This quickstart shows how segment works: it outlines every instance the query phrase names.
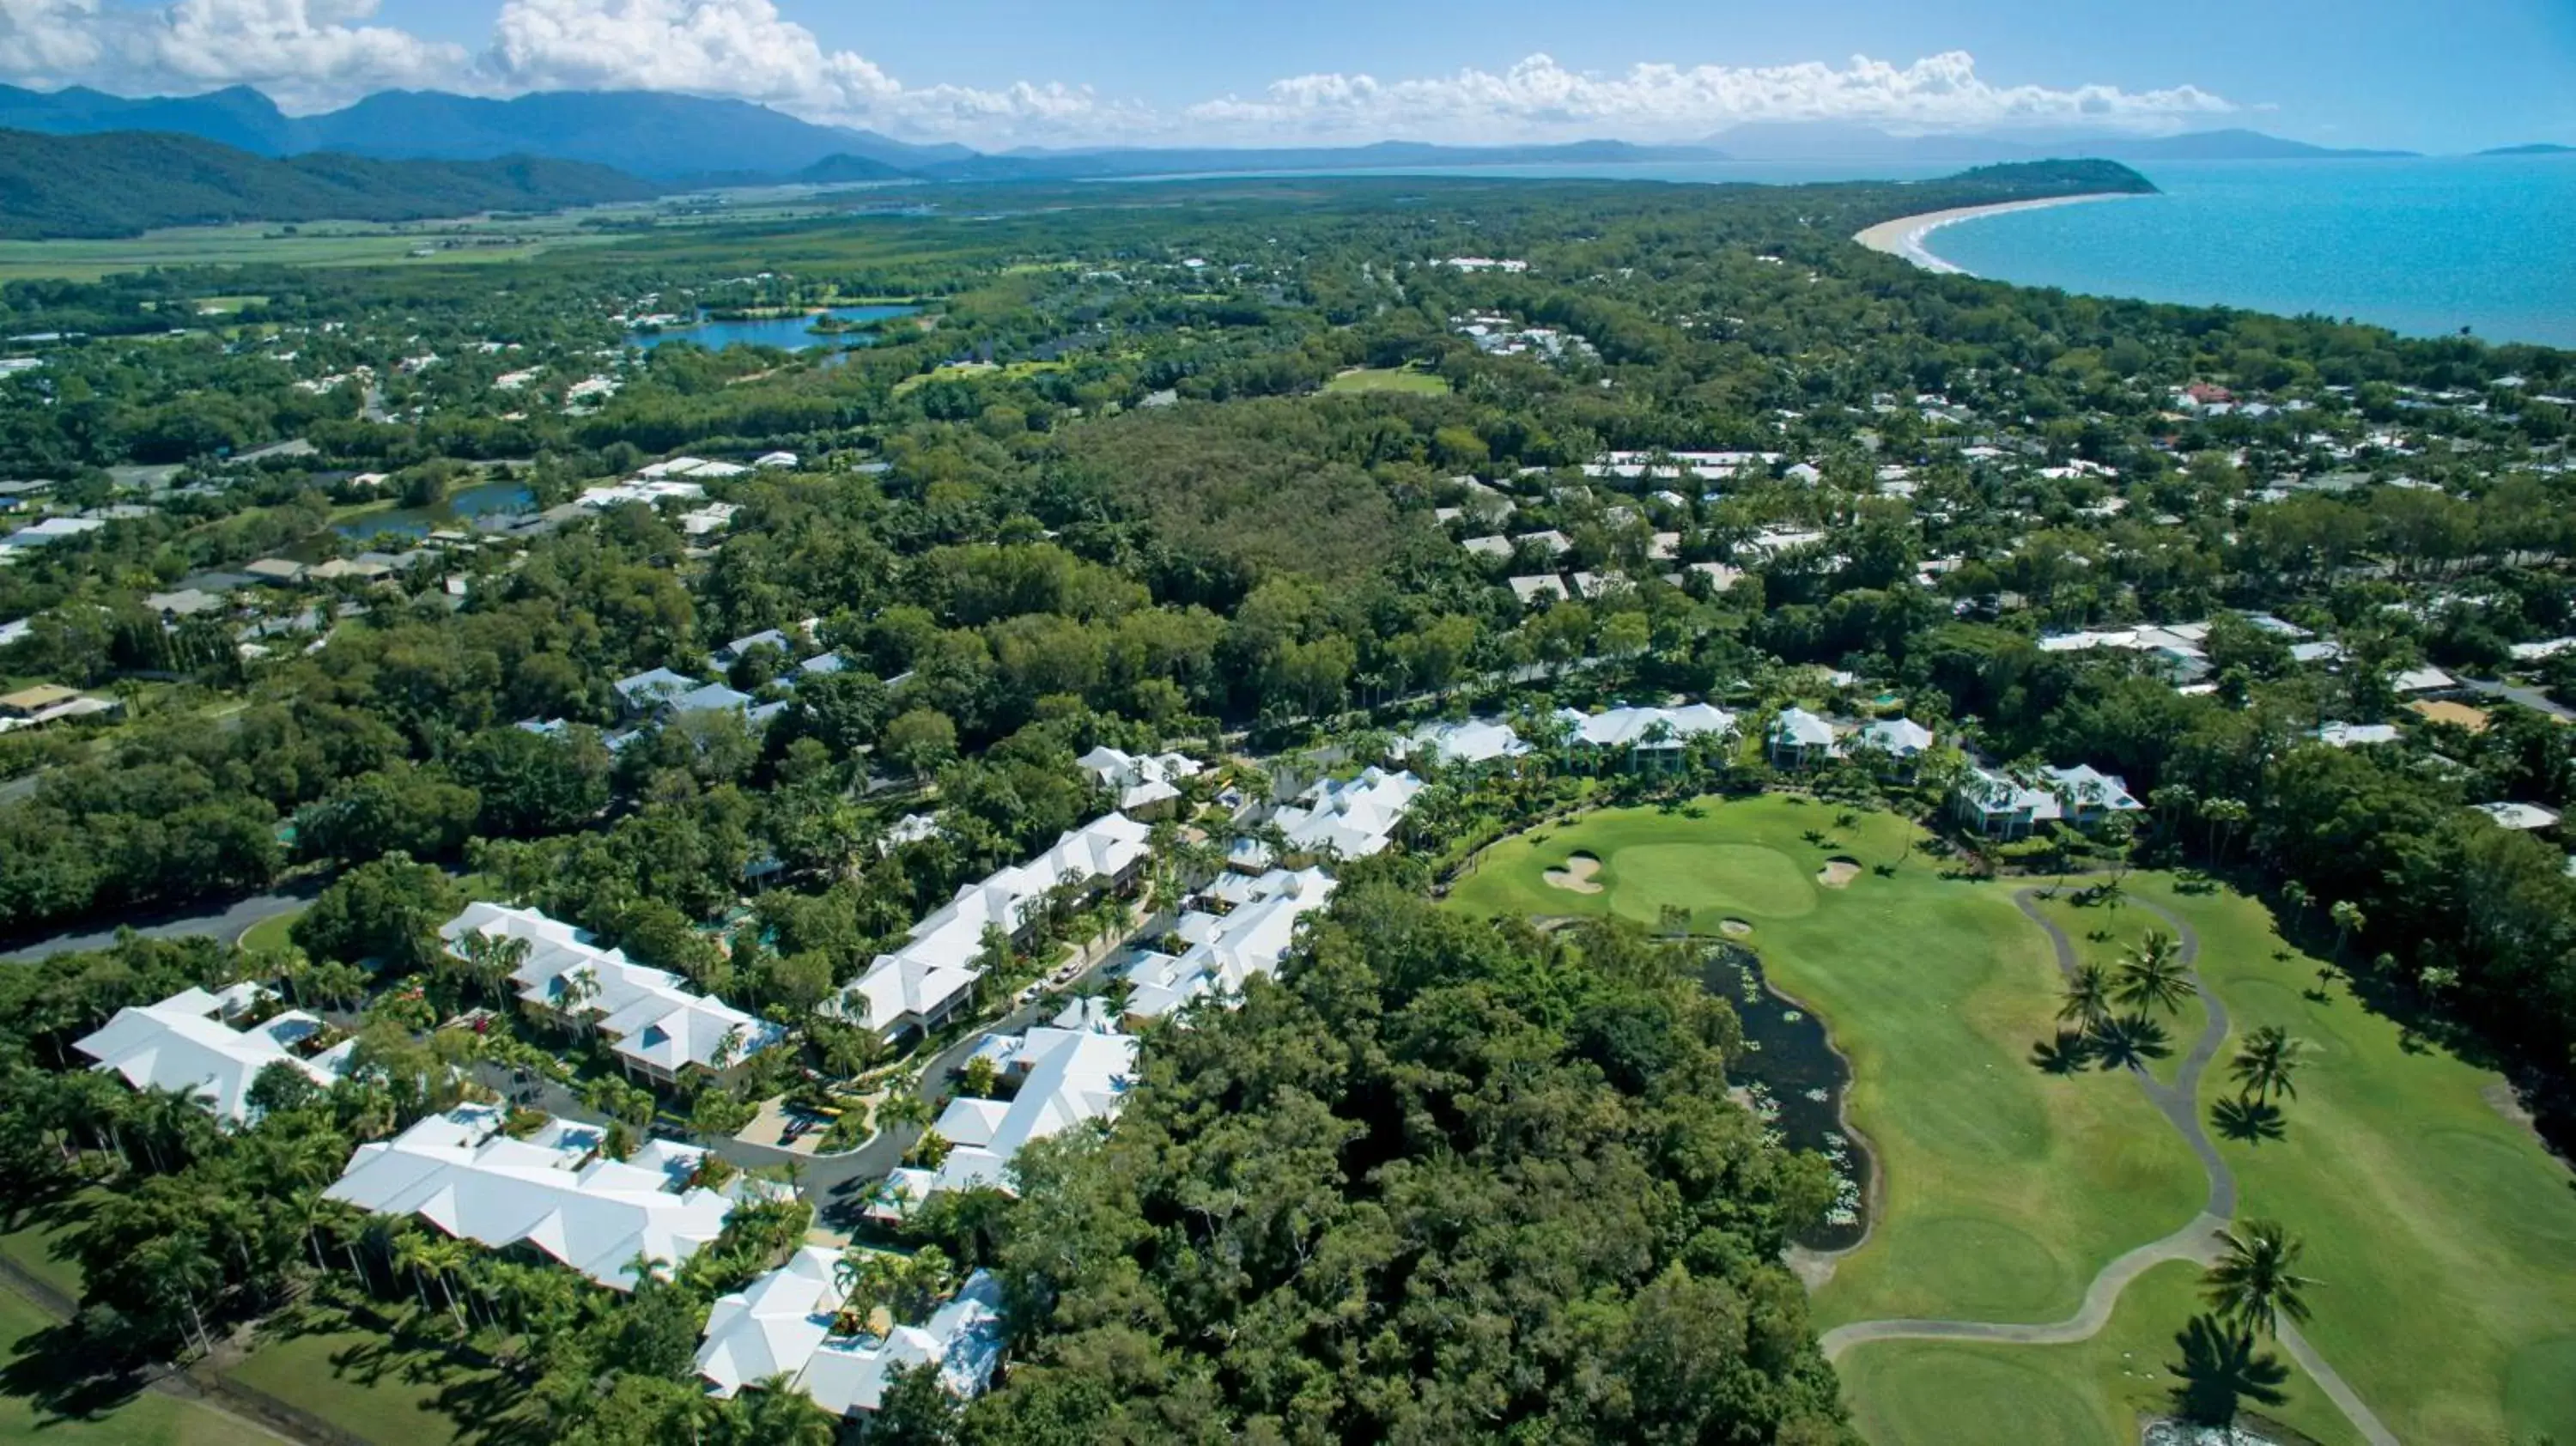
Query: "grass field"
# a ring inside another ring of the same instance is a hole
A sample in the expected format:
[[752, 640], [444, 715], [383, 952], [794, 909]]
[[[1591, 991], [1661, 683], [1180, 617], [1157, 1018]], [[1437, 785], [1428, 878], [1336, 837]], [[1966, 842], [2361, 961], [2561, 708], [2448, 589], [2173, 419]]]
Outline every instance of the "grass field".
[[402, 1350], [386, 1337], [368, 1332], [344, 1331], [268, 1339], [228, 1373], [231, 1379], [289, 1403], [341, 1429], [386, 1446], [460, 1441], [472, 1434], [460, 1424], [465, 1403], [480, 1400], [497, 1377], [464, 1369], [434, 1353]]
[[[0, 1394], [0, 1443], [50, 1443], [54, 1446], [274, 1446], [277, 1438], [205, 1406], [146, 1391], [80, 1416], [60, 1416], [45, 1412], [21, 1394]], [[21, 1361], [20, 1344], [55, 1323], [44, 1311], [11, 1288], [0, 1288], [0, 1371]]]
[[239, 947], [248, 950], [275, 951], [293, 948], [290, 932], [303, 910], [299, 909], [262, 920], [245, 930], [238, 941]]
[[1428, 395], [1446, 395], [1452, 388], [1444, 377], [1408, 368], [1401, 369], [1354, 369], [1338, 373], [1322, 389], [1327, 393], [1395, 392]]
[[[1453, 892], [1454, 906], [1480, 913], [1654, 917], [1665, 903], [1689, 907], [1701, 933], [1725, 916], [1746, 920], [1774, 981], [1815, 1006], [1855, 1065], [1852, 1117], [1878, 1150], [1886, 1191], [1880, 1222], [1814, 1300], [1820, 1325], [1898, 1316], [2017, 1321], [2063, 1318], [2101, 1262], [2183, 1225], [2200, 1203], [2203, 1179], [2172, 1130], [2114, 1075], [2050, 1078], [2032, 1067], [2030, 1047], [2053, 1033], [2058, 981], [2044, 936], [2011, 906], [2014, 884], [1942, 880], [1897, 820], [1774, 797], [1705, 805], [1705, 817], [1617, 809], [1496, 846]], [[2199, 971], [2242, 1031], [2277, 1023], [2314, 1046], [2277, 1140], [2221, 1141], [2243, 1190], [2242, 1216], [2279, 1218], [2308, 1243], [2304, 1271], [2319, 1280], [2308, 1339], [2406, 1442], [2576, 1441], [2576, 1194], [2567, 1171], [2498, 1108], [2499, 1077], [2406, 1039], [2279, 937], [2264, 906], [2240, 895], [2140, 873], [2127, 888], [2189, 920], [2203, 940]], [[2133, 1377], [2142, 1347], [2169, 1358], [2172, 1335], [2193, 1311], [2188, 1268], [2166, 1268], [2134, 1287], [2106, 1334], [2076, 1347], [2020, 1347], [1901, 1342], [1859, 1346], [1841, 1362], [1856, 1411], [1877, 1442], [1990, 1441], [1999, 1420], [2030, 1441], [2134, 1440], [2128, 1412], [2163, 1392]], [[2087, 957], [2109, 962], [2156, 921], [2144, 908], [2078, 908], [2061, 899], [2043, 904]], [[2329, 1405], [2301, 1382], [2277, 1415], [2326, 1441], [2350, 1439]], [[1542, 876], [1579, 851], [1601, 859], [1597, 895], [1555, 889]], [[1871, 865], [1843, 891], [1792, 888], [1837, 854]], [[2196, 1003], [2171, 1024], [2178, 1057], [2204, 1022]], [[2228, 1092], [2223, 1054], [2202, 1086], [2203, 1109]]]
[[[1915, 1341], [1880, 1342], [1846, 1356], [1839, 1368], [1858, 1424], [1874, 1446], [1966, 1446], [1998, 1440], [1997, 1423], [2010, 1422], [2009, 1439], [2017, 1446], [2092, 1446], [2137, 1440], [2137, 1418], [2167, 1412], [2177, 1378], [2168, 1368], [2181, 1358], [2175, 1339], [2179, 1324], [2197, 1312], [2197, 1267], [2175, 1262], [2155, 1268], [2130, 1286], [2108, 1326], [2091, 1340], [2071, 1345], [2039, 1347]], [[2329, 1446], [2347, 1446], [2360, 1440], [2334, 1406], [2295, 1375], [2286, 1404], [2263, 1412]]]
[[[1455, 907], [1483, 914], [1618, 914], [1652, 923], [1666, 903], [1692, 908], [1694, 929], [1713, 934], [1723, 918], [1743, 918], [1774, 982], [1818, 1010], [1856, 1069], [1849, 1110], [1876, 1153], [1883, 1181], [1881, 1213], [1865, 1248], [1844, 1260], [1815, 1303], [1820, 1324], [1905, 1316], [2039, 1322], [2071, 1315], [2091, 1277], [2118, 1254], [2186, 1224], [2201, 1206], [2205, 1182], [2184, 1145], [2127, 1083], [2106, 1076], [2048, 1077], [2026, 1061], [2032, 1043], [2053, 1030], [2054, 956], [2001, 889], [1944, 880], [1909, 825], [1888, 814], [1861, 814], [1843, 828], [1835, 808], [1778, 795], [1709, 805], [1701, 820], [1649, 809], [1606, 809], [1573, 826], [1498, 844], [1451, 894]], [[1579, 895], [1546, 885], [1542, 875], [1580, 850], [1602, 859], [1601, 894]], [[1866, 866], [1845, 889], [1823, 889], [1814, 877], [1837, 856]]]

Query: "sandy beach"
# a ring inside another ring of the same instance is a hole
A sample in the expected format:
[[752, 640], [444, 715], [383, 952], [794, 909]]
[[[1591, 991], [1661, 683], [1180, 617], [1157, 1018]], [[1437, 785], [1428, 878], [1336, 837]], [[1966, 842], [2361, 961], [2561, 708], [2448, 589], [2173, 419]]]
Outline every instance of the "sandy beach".
[[1981, 217], [2088, 202], [2131, 199], [2130, 193], [2096, 193], [1960, 208], [1897, 218], [1866, 229], [1852, 239], [1873, 250], [1899, 257], [1925, 269], [1940, 273], [1966, 274], [1963, 269], [1935, 255], [1923, 244], [1930, 233], [1942, 227]]

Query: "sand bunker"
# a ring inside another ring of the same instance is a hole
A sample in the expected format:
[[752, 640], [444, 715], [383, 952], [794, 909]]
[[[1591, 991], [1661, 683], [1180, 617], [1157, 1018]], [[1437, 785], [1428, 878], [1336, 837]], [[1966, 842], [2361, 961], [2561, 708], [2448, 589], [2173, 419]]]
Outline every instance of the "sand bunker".
[[1598, 859], [1586, 854], [1574, 854], [1563, 868], [1546, 871], [1543, 877], [1546, 884], [1557, 889], [1583, 894], [1599, 894], [1603, 886], [1595, 880], [1601, 865]]
[[1829, 861], [1817, 875], [1817, 881], [1822, 887], [1837, 889], [1844, 888], [1861, 874], [1863, 868], [1857, 861], [1846, 858], [1837, 858]]
[[1720, 921], [1719, 928], [1722, 935], [1733, 938], [1741, 938], [1749, 936], [1753, 932], [1752, 925], [1747, 921], [1736, 918], [1727, 918]]

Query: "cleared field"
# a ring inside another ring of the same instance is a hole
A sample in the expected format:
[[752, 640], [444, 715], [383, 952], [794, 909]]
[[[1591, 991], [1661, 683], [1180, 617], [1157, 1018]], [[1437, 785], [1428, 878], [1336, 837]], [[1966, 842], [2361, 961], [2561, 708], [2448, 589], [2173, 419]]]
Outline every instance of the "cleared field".
[[1446, 395], [1451, 389], [1449, 382], [1440, 376], [1411, 369], [1373, 369], [1363, 368], [1342, 372], [1331, 379], [1324, 388], [1325, 393], [1391, 392], [1431, 395]]
[[228, 266], [330, 267], [388, 265], [411, 266], [482, 265], [526, 260], [561, 248], [606, 244], [624, 237], [567, 232], [505, 245], [470, 245], [417, 258], [411, 253], [442, 238], [418, 234], [375, 233], [279, 235], [267, 226], [237, 226], [166, 231], [120, 240], [0, 241], [0, 281], [43, 279], [91, 281], [105, 276], [159, 267]]

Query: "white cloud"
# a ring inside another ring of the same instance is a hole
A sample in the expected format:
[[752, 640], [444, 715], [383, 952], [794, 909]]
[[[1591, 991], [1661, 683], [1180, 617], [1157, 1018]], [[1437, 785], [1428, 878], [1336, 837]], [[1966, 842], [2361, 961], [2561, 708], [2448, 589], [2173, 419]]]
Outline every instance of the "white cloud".
[[95, 0], [0, 0], [0, 75], [45, 84], [88, 82], [124, 93], [192, 93], [233, 84], [255, 85], [292, 109], [341, 103], [375, 89], [436, 83], [453, 75], [466, 57], [459, 47], [427, 41], [399, 29], [369, 25], [377, 0], [183, 0], [154, 10], [106, 10]]
[[1822, 63], [1759, 67], [1641, 63], [1619, 73], [1574, 72], [1539, 54], [1507, 69], [1385, 81], [1362, 73], [1283, 78], [1249, 97], [1229, 95], [1168, 111], [1102, 99], [1082, 85], [1017, 83], [997, 88], [907, 84], [857, 52], [831, 48], [767, 0], [502, 0], [490, 43], [478, 53], [374, 23], [378, 0], [171, 0], [138, 9], [107, 0], [0, 0], [0, 78], [50, 86], [82, 81], [123, 93], [182, 93], [250, 83], [294, 110], [324, 109], [380, 88], [408, 86], [502, 95], [545, 89], [646, 89], [746, 98], [813, 120], [985, 144], [1350, 141], [1390, 138], [1475, 142], [1578, 138], [1691, 139], [1745, 121], [1827, 120], [1873, 124], [1904, 132], [2025, 128], [2171, 130], [2236, 106], [2194, 86], [2132, 92], [2109, 86], [1996, 85], [1979, 76], [1969, 54], [1953, 51], [1901, 65], [1857, 56], [1841, 69]]
[[1971, 55], [1951, 51], [1902, 66], [1858, 56], [1841, 70], [1819, 62], [1767, 67], [1643, 64], [1606, 76], [1568, 70], [1546, 55], [1534, 55], [1501, 74], [1469, 69], [1444, 77], [1383, 82], [1368, 75], [1322, 74], [1283, 79], [1252, 98], [1227, 97], [1191, 106], [1182, 114], [1193, 123], [1242, 135], [1274, 136], [1286, 132], [1322, 139], [1389, 136], [1464, 141], [1607, 135], [1645, 139], [1696, 137], [1743, 122], [1823, 120], [1878, 124], [1905, 130], [1958, 130], [2062, 125], [2168, 131], [2188, 118], [2232, 110], [2230, 102], [2192, 86], [2133, 93], [2107, 86], [1997, 86], [1978, 76]]
[[1022, 131], [1086, 125], [1104, 111], [1086, 88], [1020, 83], [997, 91], [948, 85], [909, 87], [858, 53], [826, 49], [810, 29], [782, 17], [771, 0], [505, 0], [482, 65], [488, 83], [499, 90], [637, 88], [730, 96], [766, 103], [810, 119], [893, 128], [970, 139], [1004, 139]]

